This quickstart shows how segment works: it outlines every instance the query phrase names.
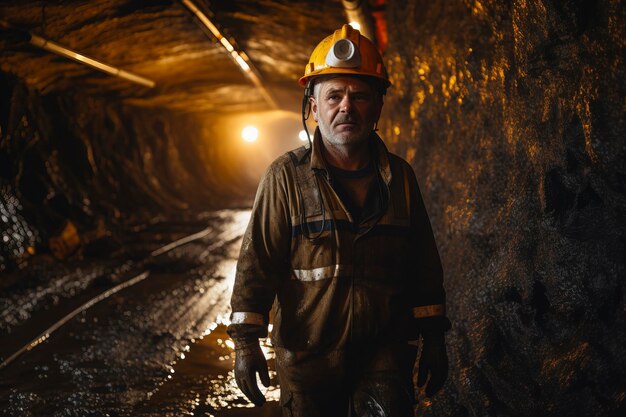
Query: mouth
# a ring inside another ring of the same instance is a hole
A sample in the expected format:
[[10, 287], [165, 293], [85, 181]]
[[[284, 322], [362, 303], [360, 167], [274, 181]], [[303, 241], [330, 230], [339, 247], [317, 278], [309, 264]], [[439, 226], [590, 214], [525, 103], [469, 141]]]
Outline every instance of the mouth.
[[356, 123], [352, 123], [344, 122], [346, 123], [341, 123], [337, 124], [335, 128], [337, 132], [352, 132], [359, 129]]

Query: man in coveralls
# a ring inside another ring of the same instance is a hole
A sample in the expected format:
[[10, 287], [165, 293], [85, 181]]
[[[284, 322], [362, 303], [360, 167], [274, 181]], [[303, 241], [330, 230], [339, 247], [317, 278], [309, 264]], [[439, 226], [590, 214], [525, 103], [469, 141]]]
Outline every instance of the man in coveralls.
[[422, 338], [423, 348], [418, 367], [418, 383], [430, 397], [440, 390], [449, 372], [443, 333], [451, 326], [445, 315], [445, 294], [442, 282], [442, 268], [428, 216], [411, 165], [389, 152], [375, 131], [383, 103], [383, 97], [390, 82], [377, 47], [347, 24], [316, 46], [299, 84], [304, 85], [303, 120], [311, 112], [318, 125], [311, 145], [288, 153], [273, 162], [261, 180], [239, 258], [233, 292], [231, 322], [228, 331], [235, 344], [235, 377], [240, 390], [258, 407], [266, 401], [255, 380], [258, 372], [262, 384], [269, 386], [267, 364], [257, 339], [266, 336], [270, 313], [273, 305], [272, 342], [276, 352], [276, 365], [281, 391], [281, 404], [285, 416], [310, 417], [359, 416], [402, 417], [413, 416], [414, 389], [412, 380], [417, 348], [408, 342]]

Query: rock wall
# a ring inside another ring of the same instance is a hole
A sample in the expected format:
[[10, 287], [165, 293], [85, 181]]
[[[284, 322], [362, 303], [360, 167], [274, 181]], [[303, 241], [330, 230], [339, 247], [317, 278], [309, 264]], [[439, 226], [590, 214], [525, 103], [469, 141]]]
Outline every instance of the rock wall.
[[181, 218], [212, 207], [225, 207], [224, 198], [233, 196], [239, 187], [226, 187], [227, 183], [237, 182], [237, 178], [226, 178], [227, 162], [220, 157], [225, 151], [219, 142], [211, 143], [216, 133], [192, 116], [157, 110], [135, 108], [123, 105], [113, 97], [93, 97], [70, 90], [61, 95], [42, 95], [28, 88], [22, 81], [7, 73], [0, 73], [0, 239], [0, 271], [12, 269], [34, 253], [50, 252], [50, 239], [66, 234], [55, 255], [62, 257], [72, 250], [72, 233], [84, 242], [96, 239], [128, 225], [168, 218]]
[[454, 327], [447, 337], [451, 367], [446, 389], [431, 401], [420, 401], [420, 416], [625, 416], [626, 379], [625, 294], [626, 260], [626, 163], [625, 70], [626, 8], [623, 1], [468, 1], [460, 2], [392, 2], [388, 3], [389, 45], [385, 56], [394, 86], [388, 94], [382, 132], [392, 149], [412, 162], [420, 182], [444, 263], [449, 312]]

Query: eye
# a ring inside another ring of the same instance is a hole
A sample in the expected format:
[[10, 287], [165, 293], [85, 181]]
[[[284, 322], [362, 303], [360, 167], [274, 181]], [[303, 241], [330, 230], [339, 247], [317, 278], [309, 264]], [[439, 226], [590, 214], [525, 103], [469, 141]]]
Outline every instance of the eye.
[[368, 94], [364, 93], [358, 93], [353, 95], [354, 100], [362, 101], [366, 101], [370, 98]]

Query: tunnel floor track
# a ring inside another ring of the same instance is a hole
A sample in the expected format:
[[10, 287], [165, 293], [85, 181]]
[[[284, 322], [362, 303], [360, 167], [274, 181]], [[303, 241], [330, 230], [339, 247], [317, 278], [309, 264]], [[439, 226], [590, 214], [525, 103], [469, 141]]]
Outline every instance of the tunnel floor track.
[[[23, 346], [22, 354], [12, 358], [0, 372], [0, 408], [8, 415], [184, 415], [182, 409], [202, 411], [203, 415], [256, 415], [249, 409], [240, 408], [247, 405], [232, 383], [230, 350], [226, 347], [223, 321], [227, 314], [227, 304], [239, 244], [249, 212], [230, 211], [206, 228], [153, 249], [144, 260], [133, 260], [133, 267], [127, 269], [123, 277], [58, 320], [31, 343], [38, 342], [29, 349]], [[213, 360], [217, 364], [205, 366], [214, 375], [196, 375], [185, 379], [183, 374], [197, 367], [180, 368], [186, 353], [195, 363]], [[207, 357], [207, 352], [217, 351], [216, 342], [219, 338], [220, 357]], [[196, 382], [193, 389], [180, 384], [180, 380]], [[214, 393], [215, 383], [223, 381], [221, 391]], [[173, 378], [179, 384], [174, 391], [169, 387]], [[169, 395], [158, 394], [165, 389]]]

